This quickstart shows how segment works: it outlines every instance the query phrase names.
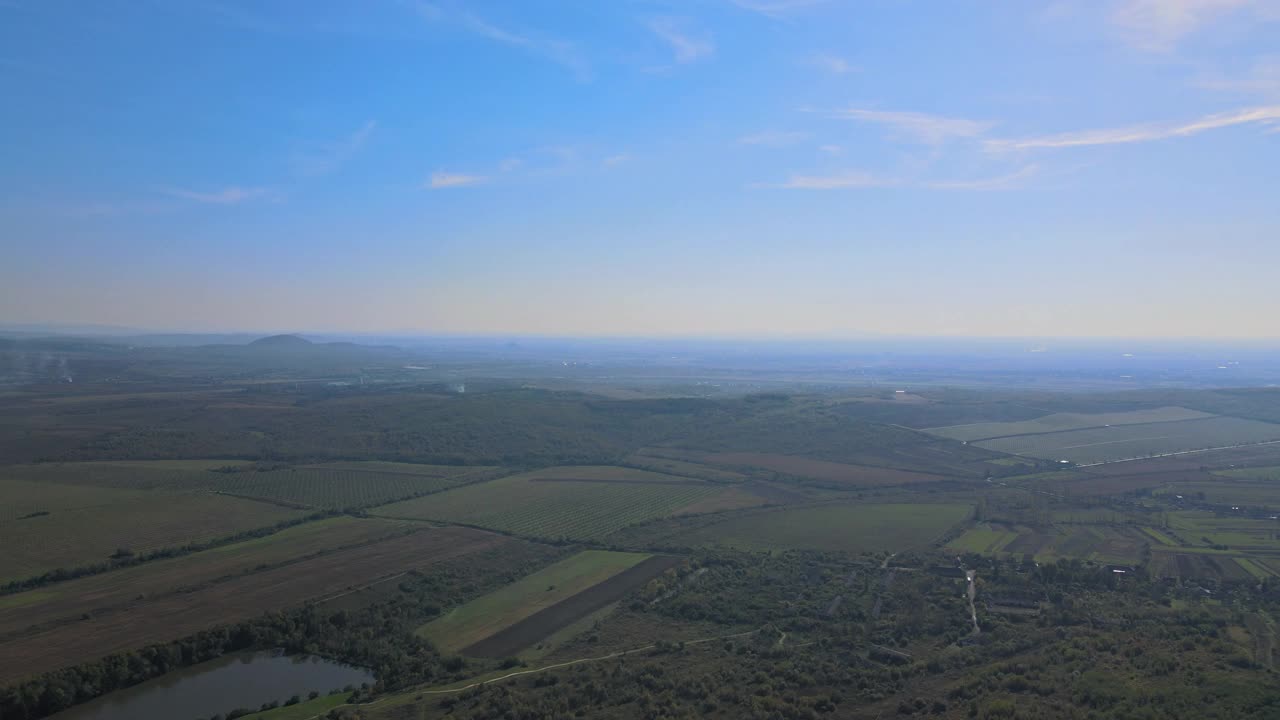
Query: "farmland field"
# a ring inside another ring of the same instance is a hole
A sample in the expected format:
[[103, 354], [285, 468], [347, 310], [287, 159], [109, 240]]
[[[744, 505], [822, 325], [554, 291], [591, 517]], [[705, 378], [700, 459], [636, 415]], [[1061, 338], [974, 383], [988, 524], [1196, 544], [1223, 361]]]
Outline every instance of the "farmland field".
[[[227, 473], [211, 485], [221, 492], [293, 503], [319, 508], [338, 509], [373, 506], [408, 497], [440, 491], [461, 484], [468, 476], [465, 471], [475, 468], [441, 468], [441, 474], [428, 474], [424, 471], [414, 472], [355, 469], [334, 469], [322, 465], [263, 472]], [[477, 473], [489, 470], [481, 467]]]
[[0, 480], [0, 526], [29, 516], [33, 513], [51, 513], [90, 508], [101, 508], [131, 503], [147, 497], [146, 492], [118, 489], [92, 487], [5, 478]]
[[188, 635], [205, 628], [257, 616], [263, 612], [292, 606], [307, 600], [345, 592], [349, 588], [408, 570], [519, 541], [465, 528], [430, 529], [334, 552], [313, 558], [231, 578], [199, 592], [169, 594], [155, 599], [141, 598], [126, 609], [86, 616], [4, 640], [0, 657], [0, 685], [31, 674], [125, 650]]
[[989, 554], [1005, 553], [1017, 556], [1030, 556], [1039, 562], [1052, 562], [1062, 558], [1131, 565], [1140, 562], [1144, 547], [1152, 541], [1135, 528], [1098, 525], [1089, 526], [1077, 525], [1042, 529], [991, 523], [973, 528], [948, 544], [951, 549]]
[[926, 544], [966, 518], [973, 508], [966, 504], [840, 504], [747, 513], [676, 535], [669, 540], [673, 545], [720, 545], [752, 550], [803, 548], [852, 552], [883, 550], [899, 551]]
[[535, 572], [490, 594], [476, 599], [419, 628], [417, 634], [430, 640], [438, 647], [451, 652], [470, 646], [546, 608], [570, 597], [650, 557], [645, 554], [587, 550]]
[[1000, 524], [983, 523], [969, 529], [953, 541], [949, 542], [947, 546], [959, 551], [983, 554], [998, 552], [1018, 537], [1018, 532], [1008, 526]]
[[213, 582], [345, 547], [368, 543], [427, 528], [420, 523], [401, 521], [337, 517], [291, 527], [274, 534], [178, 557], [155, 561], [102, 574], [85, 577], [0, 598], [0, 637], [25, 628], [130, 605], [141, 596], [154, 599], [163, 595], [203, 586]]
[[1163, 492], [1165, 496], [1181, 494], [1185, 497], [1199, 497], [1202, 492], [1204, 501], [1212, 504], [1280, 508], [1280, 483], [1235, 481], [1221, 479], [1217, 481], [1195, 482], [1178, 482], [1170, 484]]
[[1002, 438], [974, 443], [980, 447], [1005, 453], [1056, 460], [1061, 459], [1081, 464], [1103, 463], [1160, 454], [1280, 440], [1280, 425], [1228, 417], [1213, 417], [1207, 419], [1147, 424], [1126, 425]]
[[642, 452], [628, 456], [625, 461], [630, 465], [634, 465], [652, 471], [699, 478], [713, 481], [730, 482], [738, 482], [746, 479], [743, 474], [694, 462], [652, 455]]
[[181, 493], [155, 493], [124, 504], [114, 504], [103, 508], [87, 507], [55, 512], [43, 516], [0, 523], [0, 582], [29, 577], [59, 568], [69, 568], [106, 561], [120, 547], [137, 553], [209, 540], [271, 525], [305, 515], [303, 511], [255, 501], [211, 494]]
[[764, 453], [719, 453], [706, 456], [705, 462], [731, 467], [762, 469], [793, 476], [818, 480], [838, 485], [861, 486], [896, 485], [947, 480], [944, 476], [924, 473], [824, 461], [803, 457]]
[[971, 442], [989, 439], [1031, 434], [1039, 434], [1108, 426], [1173, 422], [1211, 418], [1212, 414], [1180, 407], [1164, 407], [1159, 409], [1109, 413], [1055, 413], [1031, 420], [1012, 422], [991, 422], [929, 428], [926, 432], [957, 440]]
[[540, 538], [598, 539], [626, 526], [651, 519], [668, 516], [687, 506], [730, 489], [720, 485], [622, 468], [608, 468], [605, 474], [580, 468], [554, 468], [470, 485], [415, 499], [376, 508], [372, 512], [381, 516], [457, 522]]

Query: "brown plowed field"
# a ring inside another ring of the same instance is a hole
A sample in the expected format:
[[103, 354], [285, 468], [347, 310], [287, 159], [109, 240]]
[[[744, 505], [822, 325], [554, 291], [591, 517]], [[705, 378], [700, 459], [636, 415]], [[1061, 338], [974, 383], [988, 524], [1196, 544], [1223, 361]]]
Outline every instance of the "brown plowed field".
[[494, 634], [463, 649], [460, 654], [473, 657], [496, 658], [512, 656], [583, 617], [619, 600], [632, 590], [681, 562], [681, 558], [666, 556], [653, 556], [604, 581], [540, 611]]
[[67, 622], [0, 643], [0, 687], [20, 678], [114, 653], [183, 637], [217, 625], [246, 620], [267, 611], [279, 610], [369, 583], [383, 577], [514, 541], [502, 536], [464, 528], [429, 529], [279, 567], [236, 577], [198, 592], [169, 595], [155, 600], [141, 599], [131, 606], [118, 608], [81, 621]]
[[950, 479], [944, 476], [924, 473], [824, 461], [810, 458], [766, 453], [719, 453], [706, 456], [704, 461], [715, 465], [764, 469], [789, 475], [854, 486], [902, 485], [906, 484], [944, 481]]

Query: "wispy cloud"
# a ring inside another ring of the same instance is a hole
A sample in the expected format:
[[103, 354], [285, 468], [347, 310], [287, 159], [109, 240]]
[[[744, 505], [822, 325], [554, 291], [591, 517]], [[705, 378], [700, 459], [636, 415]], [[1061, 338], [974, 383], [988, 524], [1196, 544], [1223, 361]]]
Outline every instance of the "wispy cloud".
[[328, 174], [337, 170], [361, 150], [376, 128], [376, 121], [370, 120], [348, 135], [336, 141], [321, 144], [296, 155], [293, 162], [295, 170], [300, 176], [318, 176]]
[[747, 145], [770, 147], [785, 147], [794, 145], [809, 137], [808, 133], [796, 131], [766, 131], [743, 136], [737, 142]]
[[1280, 104], [1238, 110], [1206, 116], [1190, 122], [1175, 124], [1150, 124], [1091, 130], [1017, 139], [989, 139], [984, 145], [988, 150], [999, 151], [1093, 146], [1148, 142], [1194, 135], [1212, 130], [1247, 124], [1270, 124], [1280, 121]]
[[484, 176], [439, 171], [432, 173], [426, 184], [426, 189], [443, 189], [477, 185], [487, 182], [488, 178]]
[[656, 18], [649, 23], [650, 30], [669, 45], [673, 54], [674, 61], [681, 64], [691, 63], [714, 54], [716, 45], [709, 39], [704, 37], [694, 37], [682, 28], [682, 23], [673, 18]]
[[850, 63], [842, 57], [829, 54], [818, 54], [807, 59], [806, 64], [817, 68], [832, 74], [839, 75], [860, 72], [861, 68]]
[[832, 144], [825, 144], [818, 147], [819, 151], [829, 155], [841, 155], [844, 151], [843, 146]]
[[620, 153], [605, 157], [601, 162], [605, 167], [614, 167], [628, 162], [632, 159], [630, 155], [626, 153]]
[[879, 176], [865, 171], [857, 170], [849, 170], [827, 175], [792, 175], [784, 183], [762, 186], [785, 189], [825, 190], [844, 189], [857, 189], [893, 186], [899, 184], [896, 180]]
[[165, 188], [161, 191], [171, 196], [206, 204], [231, 205], [257, 199], [267, 199], [278, 198], [278, 194], [269, 188], [232, 186], [216, 191], [199, 191], [181, 188]]
[[728, 0], [734, 5], [740, 8], [776, 19], [784, 17], [797, 11], [825, 4], [830, 0]]
[[1216, 20], [1241, 10], [1252, 10], [1261, 21], [1280, 19], [1280, 4], [1273, 0], [1118, 0], [1110, 16], [1110, 21], [1118, 28], [1129, 43], [1142, 50], [1160, 52], [1171, 51], [1184, 39]]
[[983, 191], [1016, 189], [1024, 186], [1026, 181], [1036, 175], [1039, 168], [1035, 165], [1027, 165], [1018, 170], [1008, 174], [994, 177], [957, 181], [937, 181], [928, 183], [924, 186], [934, 189], [947, 190], [960, 190]]
[[520, 49], [558, 64], [571, 71], [579, 81], [590, 81], [594, 75], [590, 64], [571, 42], [522, 31], [517, 31], [501, 27], [471, 12], [456, 12], [435, 4], [423, 3], [417, 6], [420, 15], [430, 22], [448, 22], [488, 40]]
[[933, 145], [941, 144], [953, 139], [972, 138], [982, 134], [992, 127], [993, 123], [960, 118], [940, 116], [916, 112], [898, 112], [851, 108], [832, 112], [833, 117], [880, 124], [887, 126], [899, 133], [922, 143]]
[[1267, 56], [1256, 60], [1247, 71], [1232, 75], [1218, 73], [1212, 74], [1202, 74], [1193, 79], [1193, 85], [1204, 89], [1241, 95], [1250, 95], [1268, 98], [1280, 98], [1280, 56]]

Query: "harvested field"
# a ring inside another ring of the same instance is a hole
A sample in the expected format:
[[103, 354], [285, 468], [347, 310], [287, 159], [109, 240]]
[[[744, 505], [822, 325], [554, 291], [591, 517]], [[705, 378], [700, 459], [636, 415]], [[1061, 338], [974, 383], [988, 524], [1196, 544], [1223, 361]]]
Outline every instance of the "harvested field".
[[1178, 480], [1185, 476], [1173, 475], [1162, 473], [1149, 473], [1136, 475], [1096, 476], [1062, 482], [1041, 482], [1037, 486], [1060, 494], [1076, 497], [1109, 496], [1119, 495], [1150, 488], [1158, 488], [1169, 482]]
[[120, 547], [137, 553], [205, 541], [271, 525], [305, 515], [303, 511], [255, 501], [211, 494], [184, 494], [150, 493], [126, 504], [113, 504], [103, 507], [87, 507], [55, 512], [39, 517], [0, 523], [0, 582], [29, 577], [59, 568], [72, 568], [106, 561]]
[[746, 487], [730, 487], [716, 495], [700, 499], [677, 510], [674, 515], [688, 515], [721, 512], [744, 509], [779, 503], [761, 495]]
[[494, 592], [471, 601], [420, 627], [416, 633], [430, 640], [442, 650], [453, 652], [481, 641], [548, 607], [555, 605], [650, 558], [645, 554], [587, 550], [555, 563]]
[[162, 560], [55, 584], [51, 586], [0, 598], [0, 640], [28, 628], [77, 619], [82, 615], [128, 607], [142, 597], [154, 600], [168, 594], [190, 591], [223, 580], [257, 571], [263, 567], [281, 565], [325, 552], [426, 529], [421, 523], [345, 517], [338, 517], [292, 527], [275, 534], [180, 557]]
[[135, 604], [74, 622], [68, 622], [0, 642], [0, 685], [10, 683], [24, 676], [186, 635], [220, 624], [244, 620], [266, 611], [282, 609], [310, 600], [344, 593], [348, 588], [513, 541], [493, 534], [461, 528], [424, 529], [426, 530], [246, 575], [236, 577], [199, 592], [174, 594], [153, 600], [140, 598]]
[[1157, 423], [1124, 425], [1000, 438], [973, 443], [980, 447], [1004, 453], [1056, 460], [1062, 459], [1081, 464], [1106, 463], [1161, 454], [1280, 440], [1280, 425], [1258, 421], [1227, 417], [1212, 417], [1204, 419]]
[[719, 453], [706, 456], [706, 462], [731, 467], [761, 469], [802, 478], [808, 478], [838, 485], [863, 487], [945, 481], [947, 477], [933, 474], [830, 462], [803, 457], [763, 453]]
[[665, 556], [653, 556], [610, 578], [540, 611], [489, 637], [463, 649], [462, 655], [493, 658], [512, 656], [581, 618], [625, 597], [628, 593], [681, 562], [680, 558]]
[[1253, 577], [1252, 573], [1244, 569], [1232, 556], [1225, 554], [1213, 554], [1159, 551], [1152, 553], [1149, 569], [1153, 577], [1174, 577], [1190, 579], [1233, 580], [1246, 580]]
[[930, 428], [924, 431], [937, 435], [968, 442], [1024, 435], [1053, 433], [1078, 429], [1137, 424], [1149, 424], [1211, 418], [1213, 414], [1180, 407], [1163, 407], [1158, 409], [1108, 413], [1057, 413], [1030, 420], [1011, 422], [990, 422]]
[[881, 550], [901, 550], [925, 545], [967, 517], [973, 508], [967, 504], [842, 504], [804, 507], [734, 514], [725, 520], [677, 534], [669, 539], [672, 544], [688, 546], [721, 545], [752, 550], [811, 549], [853, 552]]
[[[724, 492], [723, 485], [680, 479], [680, 485], [661, 482], [544, 482], [544, 478], [600, 478], [602, 473], [592, 468], [553, 468], [460, 487], [440, 493], [377, 508], [374, 512], [387, 517], [411, 518], [463, 523], [539, 538], [598, 539], [629, 525], [670, 515], [689, 505]], [[634, 478], [641, 476], [654, 480], [669, 480], [673, 477], [624, 468], [610, 468], [606, 478]]]

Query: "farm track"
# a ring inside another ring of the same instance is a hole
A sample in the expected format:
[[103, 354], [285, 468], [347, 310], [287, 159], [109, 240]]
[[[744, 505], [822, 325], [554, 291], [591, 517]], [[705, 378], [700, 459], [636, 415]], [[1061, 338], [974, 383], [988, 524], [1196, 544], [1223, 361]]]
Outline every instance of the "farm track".
[[114, 653], [183, 637], [218, 625], [246, 620], [267, 611], [284, 609], [317, 597], [332, 596], [354, 586], [370, 584], [404, 570], [422, 567], [510, 542], [500, 535], [456, 528], [420, 532], [322, 556], [281, 567], [240, 576], [198, 592], [173, 594], [156, 600], [140, 599], [136, 604], [22, 636], [0, 644], [0, 686], [21, 678]]
[[683, 558], [667, 556], [653, 556], [601, 582], [538, 612], [500, 631], [461, 650], [459, 654], [472, 657], [497, 658], [510, 656], [599, 609], [619, 600], [632, 590], [681, 562]]

